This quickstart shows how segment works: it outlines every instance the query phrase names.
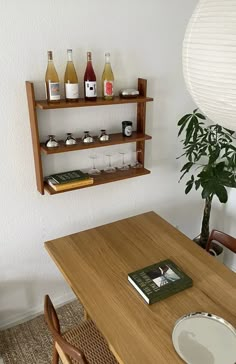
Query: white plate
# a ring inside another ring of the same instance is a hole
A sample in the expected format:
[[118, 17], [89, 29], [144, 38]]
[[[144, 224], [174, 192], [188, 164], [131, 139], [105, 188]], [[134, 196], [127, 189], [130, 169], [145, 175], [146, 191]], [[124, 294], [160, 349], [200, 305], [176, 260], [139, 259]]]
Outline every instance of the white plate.
[[236, 329], [229, 323], [223, 319], [213, 314], [201, 312], [197, 312], [195, 313], [191, 313], [180, 318], [175, 324], [172, 335], [172, 339], [175, 349], [181, 358], [188, 364], [236, 364]]

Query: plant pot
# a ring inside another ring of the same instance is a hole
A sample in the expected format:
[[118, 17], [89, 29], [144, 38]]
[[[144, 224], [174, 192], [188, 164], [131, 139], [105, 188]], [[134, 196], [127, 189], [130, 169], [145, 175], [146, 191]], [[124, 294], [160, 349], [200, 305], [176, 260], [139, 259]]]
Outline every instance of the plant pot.
[[222, 263], [223, 263], [224, 254], [224, 250], [222, 246], [215, 242], [212, 242], [211, 247], [209, 250], [209, 253], [214, 256], [216, 257], [216, 259]]
[[[216, 259], [222, 263], [223, 263], [224, 254], [224, 250], [222, 246], [218, 243], [216, 242], [212, 242], [211, 247], [209, 250], [209, 254], [216, 257]], [[199, 235], [192, 240], [200, 246], [200, 242], [199, 244], [200, 239], [200, 235]]]

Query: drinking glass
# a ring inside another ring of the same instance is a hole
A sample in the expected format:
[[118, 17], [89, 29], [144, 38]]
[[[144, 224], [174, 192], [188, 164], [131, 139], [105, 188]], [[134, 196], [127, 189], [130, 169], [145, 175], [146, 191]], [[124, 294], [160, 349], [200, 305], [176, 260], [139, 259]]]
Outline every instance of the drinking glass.
[[96, 169], [95, 160], [97, 159], [97, 155], [90, 155], [89, 157], [92, 161], [92, 168], [87, 172], [91, 175], [98, 175], [102, 172], [97, 168]]
[[136, 150], [138, 151], [133, 152], [134, 156], [134, 160], [131, 165], [132, 168], [142, 168], [143, 166], [143, 165], [140, 161], [139, 163], [139, 159], [138, 156], [141, 155], [142, 151], [140, 150]]
[[116, 168], [112, 166], [112, 164], [111, 159], [113, 154], [112, 153], [108, 153], [104, 156], [106, 156], [108, 160], [108, 164], [107, 167], [104, 168], [104, 172], [108, 173], [112, 173], [116, 172]]
[[119, 151], [119, 153], [122, 157], [122, 164], [117, 168], [120, 170], [124, 171], [129, 169], [129, 165], [125, 162], [125, 155], [128, 153], [125, 151]]

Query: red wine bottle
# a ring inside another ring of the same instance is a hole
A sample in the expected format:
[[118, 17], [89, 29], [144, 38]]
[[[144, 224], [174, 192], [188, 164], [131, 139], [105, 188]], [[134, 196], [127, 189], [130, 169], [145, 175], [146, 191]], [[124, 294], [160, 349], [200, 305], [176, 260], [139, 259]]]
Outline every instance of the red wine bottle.
[[97, 97], [97, 89], [96, 76], [93, 68], [92, 61], [92, 57], [91, 52], [87, 52], [87, 64], [84, 76], [84, 96], [86, 100], [95, 101]]

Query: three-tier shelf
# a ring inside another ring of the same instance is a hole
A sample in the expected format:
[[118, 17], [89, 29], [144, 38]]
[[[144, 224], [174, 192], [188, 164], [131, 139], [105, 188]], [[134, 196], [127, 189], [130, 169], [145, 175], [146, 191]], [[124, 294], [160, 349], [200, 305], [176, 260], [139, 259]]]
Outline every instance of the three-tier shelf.
[[[99, 98], [95, 101], [88, 101], [80, 98], [78, 102], [67, 102], [63, 99], [58, 103], [49, 103], [45, 100], [35, 100], [34, 86], [32, 82], [26, 81], [26, 87], [28, 102], [31, 131], [35, 166], [36, 182], [38, 191], [43, 195], [47, 191], [50, 195], [70, 191], [56, 191], [44, 182], [42, 162], [42, 153], [47, 155], [61, 153], [68, 153], [68, 152], [121, 144], [126, 143], [136, 143], [136, 150], [142, 151], [138, 155], [138, 160], [144, 167], [145, 147], [145, 141], [151, 139], [151, 136], [145, 134], [146, 112], [146, 103], [154, 100], [146, 96], [147, 88], [147, 80], [139, 78], [138, 83], [139, 96], [134, 98], [126, 98], [116, 97], [112, 100], [106, 100]], [[110, 138], [107, 142], [96, 141], [88, 144], [79, 143], [69, 146], [64, 144], [64, 141], [59, 141], [59, 146], [55, 148], [47, 148], [44, 143], [40, 142], [37, 112], [38, 109], [44, 110], [72, 108], [87, 107], [110, 106], [120, 104], [129, 104], [132, 103], [137, 103], [137, 130], [133, 132], [131, 137], [124, 137], [122, 133], [109, 134]], [[86, 188], [106, 183], [118, 181], [124, 179], [145, 175], [151, 172], [144, 168], [130, 168], [125, 171], [117, 171], [112, 174], [102, 172], [100, 175], [93, 176], [94, 180], [94, 184], [87, 186], [72, 188], [71, 190]]]

